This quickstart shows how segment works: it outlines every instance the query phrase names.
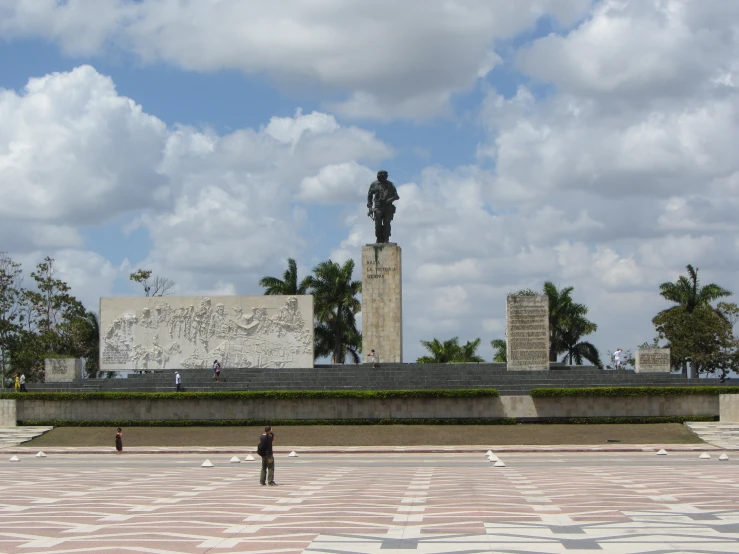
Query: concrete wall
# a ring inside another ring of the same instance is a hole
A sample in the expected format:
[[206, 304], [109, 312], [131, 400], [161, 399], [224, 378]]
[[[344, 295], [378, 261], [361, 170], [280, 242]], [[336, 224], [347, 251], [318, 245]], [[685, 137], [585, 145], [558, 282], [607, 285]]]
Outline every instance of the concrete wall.
[[676, 416], [719, 415], [719, 396], [715, 395], [676, 397], [601, 397], [533, 398], [526, 396], [511, 396], [464, 399], [307, 399], [284, 400], [200, 399], [176, 400], [102, 400], [68, 401], [19, 400], [17, 406], [17, 420], [198, 420], [221, 419], [321, 419], [404, 418], [458, 418], [509, 417], [524, 419], [559, 417]]
[[17, 417], [16, 408], [16, 400], [9, 399], [5, 400], [0, 400], [0, 427], [12, 427], [16, 426]]

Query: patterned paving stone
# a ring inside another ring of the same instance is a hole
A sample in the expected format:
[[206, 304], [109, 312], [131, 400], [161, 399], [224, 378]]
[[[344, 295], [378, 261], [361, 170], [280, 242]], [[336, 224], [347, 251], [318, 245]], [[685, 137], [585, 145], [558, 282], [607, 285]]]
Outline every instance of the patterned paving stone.
[[19, 463], [0, 462], [0, 553], [138, 552], [151, 554], [260, 552], [265, 553], [474, 553], [478, 552], [533, 553], [739, 553], [739, 475], [734, 461], [698, 460], [696, 453], [672, 454], [664, 458], [651, 453], [505, 453], [506, 468], [496, 468], [480, 454], [339, 454], [277, 459], [277, 488], [258, 485], [258, 462], [230, 464], [228, 454], [210, 458], [216, 467], [201, 469], [202, 455], [60, 455], [42, 459], [23, 457]]

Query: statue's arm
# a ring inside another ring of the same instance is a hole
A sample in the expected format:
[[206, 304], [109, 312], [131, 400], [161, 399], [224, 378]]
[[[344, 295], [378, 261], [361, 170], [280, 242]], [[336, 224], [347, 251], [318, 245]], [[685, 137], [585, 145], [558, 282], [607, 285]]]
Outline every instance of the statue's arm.
[[391, 183], [393, 194], [391, 201], [394, 201], [399, 200], [399, 196], [395, 187], [394, 184]]
[[374, 190], [373, 192], [373, 187], [371, 184], [370, 186], [367, 197], [367, 208], [370, 209], [372, 208], [373, 198]]

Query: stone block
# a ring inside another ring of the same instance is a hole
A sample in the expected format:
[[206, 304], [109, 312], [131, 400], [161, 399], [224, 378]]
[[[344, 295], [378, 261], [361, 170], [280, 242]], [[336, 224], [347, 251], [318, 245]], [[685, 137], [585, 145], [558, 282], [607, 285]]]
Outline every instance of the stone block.
[[721, 422], [735, 423], [739, 423], [739, 395], [735, 394], [719, 394], [719, 412]]
[[670, 348], [638, 348], [636, 352], [635, 361], [635, 373], [670, 373]]
[[517, 296], [511, 295], [507, 297], [506, 314], [507, 329], [506, 334], [508, 370], [515, 370], [532, 371], [549, 369], [549, 343], [548, 300], [546, 296]]
[[14, 427], [17, 425], [16, 400], [12, 399], [2, 399], [0, 402], [0, 427]]
[[313, 366], [313, 297], [309, 295], [292, 296], [152, 297], [126, 298], [100, 298], [101, 324], [101, 367], [102, 371], [145, 370], [171, 368], [194, 369], [209, 369], [217, 358], [223, 369], [244, 368], [296, 368]]
[[401, 248], [394, 243], [365, 245], [362, 250], [362, 342], [365, 361], [369, 362], [369, 353], [374, 348], [379, 363], [402, 363], [402, 269]]
[[82, 360], [71, 358], [45, 358], [44, 363], [45, 375], [44, 380], [48, 383], [57, 383], [72, 382], [73, 380], [82, 378]]

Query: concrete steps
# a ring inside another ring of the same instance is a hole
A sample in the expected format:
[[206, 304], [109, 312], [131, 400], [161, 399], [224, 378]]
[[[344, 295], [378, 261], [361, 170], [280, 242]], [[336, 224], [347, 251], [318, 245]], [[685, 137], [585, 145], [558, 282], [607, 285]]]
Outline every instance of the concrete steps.
[[40, 426], [36, 427], [22, 426], [17, 427], [0, 427], [0, 449], [17, 446], [51, 430], [54, 427], [44, 427]]

